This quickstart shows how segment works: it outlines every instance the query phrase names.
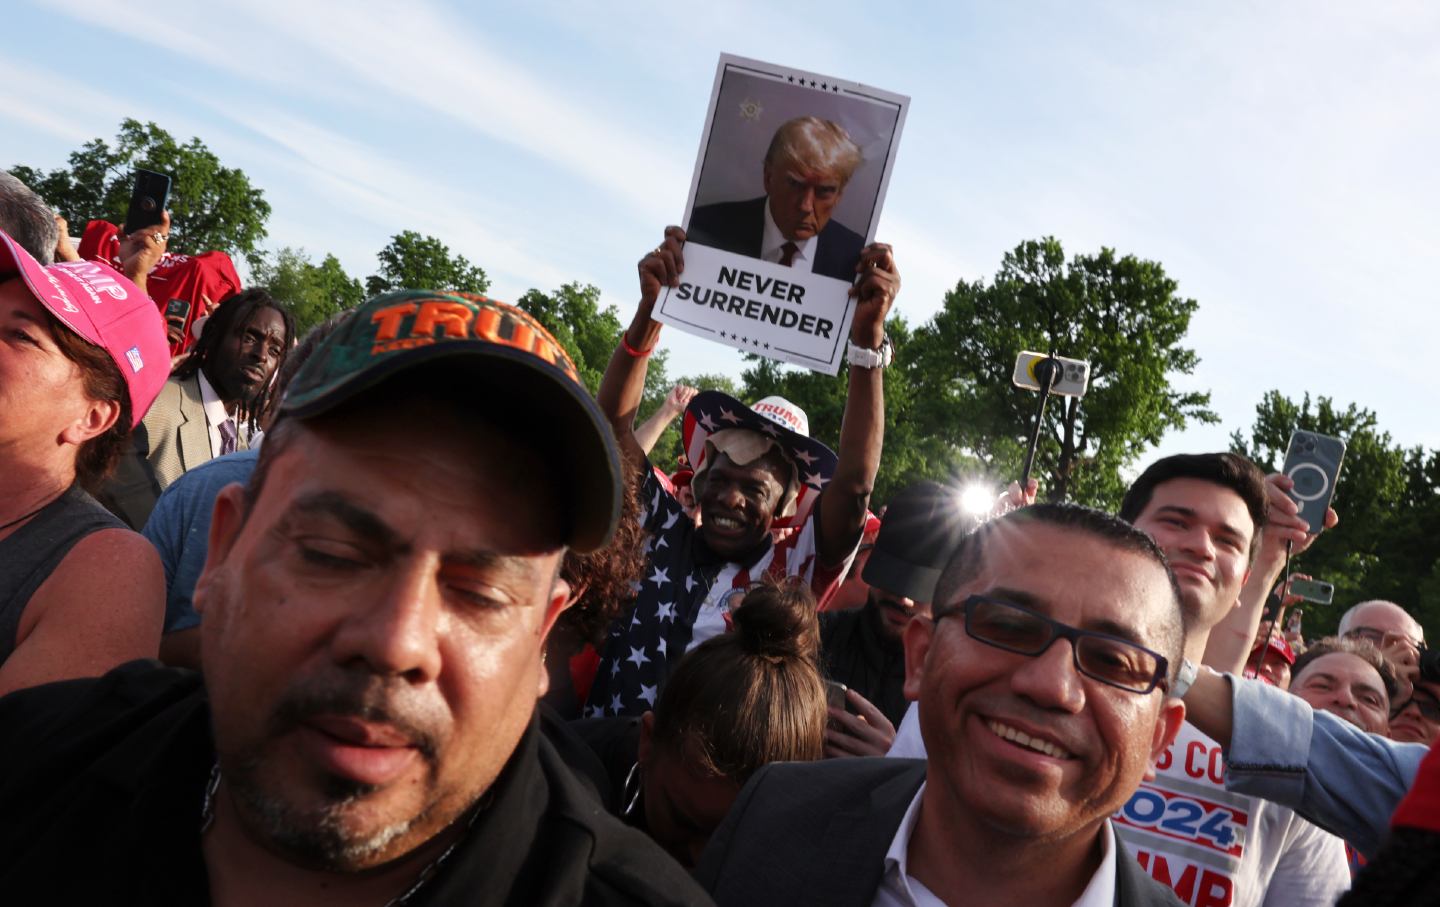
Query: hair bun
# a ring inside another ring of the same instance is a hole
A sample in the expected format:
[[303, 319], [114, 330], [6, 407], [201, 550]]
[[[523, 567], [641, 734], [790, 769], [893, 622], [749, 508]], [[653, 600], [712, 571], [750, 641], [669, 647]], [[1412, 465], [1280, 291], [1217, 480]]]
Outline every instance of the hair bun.
[[789, 577], [782, 581], [767, 580], [751, 588], [732, 613], [732, 620], [742, 648], [752, 655], [778, 660], [797, 658], [819, 661], [819, 633], [815, 599], [807, 583], [798, 577]]

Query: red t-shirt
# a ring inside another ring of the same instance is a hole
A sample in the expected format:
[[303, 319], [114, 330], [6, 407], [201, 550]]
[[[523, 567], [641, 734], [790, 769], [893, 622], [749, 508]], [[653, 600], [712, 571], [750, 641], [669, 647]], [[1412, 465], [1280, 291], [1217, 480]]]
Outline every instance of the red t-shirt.
[[[188, 351], [193, 344], [191, 329], [196, 319], [207, 314], [204, 298], [215, 305], [243, 288], [230, 256], [220, 251], [210, 251], [192, 256], [166, 252], [147, 277], [147, 291], [164, 316], [174, 299], [183, 302], [186, 309], [181, 340], [170, 349], [172, 357]], [[103, 220], [92, 220], [86, 225], [77, 254], [83, 259], [105, 263], [121, 270], [119, 227]]]

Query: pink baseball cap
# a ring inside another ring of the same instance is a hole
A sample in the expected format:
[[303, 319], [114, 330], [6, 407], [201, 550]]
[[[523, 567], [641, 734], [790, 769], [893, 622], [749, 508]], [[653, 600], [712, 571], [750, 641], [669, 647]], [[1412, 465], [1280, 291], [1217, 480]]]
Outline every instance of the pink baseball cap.
[[87, 341], [106, 350], [116, 364], [127, 385], [133, 417], [131, 428], [138, 425], [169, 377], [169, 347], [164, 322], [155, 303], [132, 282], [106, 264], [88, 261], [66, 262], [43, 266], [4, 232], [0, 230], [0, 279], [19, 274], [35, 298], [68, 328]]

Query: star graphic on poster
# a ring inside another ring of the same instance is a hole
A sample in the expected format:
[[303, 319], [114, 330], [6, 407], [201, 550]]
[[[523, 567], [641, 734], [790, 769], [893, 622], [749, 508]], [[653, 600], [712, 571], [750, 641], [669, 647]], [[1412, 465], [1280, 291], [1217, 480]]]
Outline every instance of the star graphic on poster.
[[738, 424], [741, 420], [738, 415], [722, 407], [721, 412], [721, 418], [723, 421], [727, 421], [733, 424]]
[[717, 427], [711, 415], [709, 414], [702, 413], [699, 422], [707, 431], [714, 432]]
[[656, 698], [656, 685], [649, 685], [641, 684], [640, 691], [638, 697], [646, 701], [647, 705], [653, 706]]
[[634, 663], [637, 668], [645, 663], [649, 662], [649, 657], [645, 655], [643, 647], [638, 648], [630, 647], [631, 654], [625, 660]]
[[753, 121], [758, 121], [764, 109], [756, 100], [747, 97], [738, 104], [739, 114], [742, 119]]
[[648, 579], [658, 586], [669, 582], [667, 570], [662, 568], [656, 567], [653, 574]]
[[812, 466], [817, 458], [812, 454], [805, 450], [797, 449], [792, 453], [795, 459], [805, 463], [808, 466]]
[[[658, 618], [659, 622], [673, 621], [675, 614], [675, 604], [672, 600], [671, 602], [661, 602], [658, 606]], [[661, 639], [662, 647], [665, 641]]]

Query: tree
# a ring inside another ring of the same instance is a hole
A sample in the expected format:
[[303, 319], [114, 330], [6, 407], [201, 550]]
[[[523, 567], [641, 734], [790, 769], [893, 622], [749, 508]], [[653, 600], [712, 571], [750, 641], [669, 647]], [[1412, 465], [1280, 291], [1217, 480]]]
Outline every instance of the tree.
[[125, 118], [113, 146], [97, 137], [69, 155], [69, 167], [45, 172], [22, 164], [10, 168], [12, 173], [46, 199], [78, 234], [89, 220], [100, 219], [123, 225], [134, 183], [134, 169], [141, 168], [171, 175], [172, 185], [169, 206], [172, 217], [168, 247], [172, 251], [193, 254], [213, 249], [224, 251], [235, 257], [256, 252], [271, 210], [261, 190], [253, 186], [242, 170], [223, 167], [217, 156], [196, 137], [183, 145], [158, 125]]
[[1054, 398], [1047, 407], [1035, 469], [1049, 500], [1069, 499], [1110, 509], [1117, 505], [1126, 484], [1121, 471], [1171, 430], [1184, 427], [1190, 419], [1214, 423], [1207, 393], [1174, 391], [1171, 377], [1190, 374], [1200, 360], [1182, 344], [1197, 303], [1177, 295], [1177, 285], [1158, 264], [1104, 248], [1097, 254], [1077, 255], [1067, 263], [1058, 239], [1023, 242], [1004, 257], [993, 283], [959, 281], [940, 311], [915, 332], [907, 359], [916, 397], [910, 419], [920, 438], [922, 464], [972, 454], [984, 468], [1017, 479], [1037, 404], [1036, 394], [1015, 388], [1010, 380], [1016, 355], [1025, 348], [1088, 360], [1091, 366], [1089, 390], [1084, 398]]
[[378, 253], [380, 272], [366, 280], [366, 293], [372, 295], [401, 288], [459, 291], [483, 294], [489, 289], [489, 281], [484, 269], [471, 264], [463, 255], [451, 255], [449, 248], [438, 238], [407, 230], [392, 237], [390, 243]]
[[[572, 281], [549, 295], [534, 288], [526, 292], [516, 303], [518, 307], [532, 315], [560, 342], [574, 361], [588, 389], [595, 394], [617, 342], [622, 327], [614, 306], [600, 307], [600, 290], [592, 285], [581, 285]], [[660, 356], [658, 369], [652, 361], [651, 373], [659, 372], [659, 380], [664, 380], [664, 357]], [[655, 375], [647, 375], [647, 392]]]
[[1373, 597], [1392, 600], [1411, 610], [1431, 627], [1440, 628], [1440, 603], [1434, 599], [1434, 585], [1440, 566], [1440, 464], [1434, 452], [1400, 448], [1378, 425], [1375, 414], [1352, 403], [1342, 409], [1326, 396], [1312, 402], [1308, 393], [1299, 404], [1271, 390], [1257, 407], [1256, 418], [1247, 439], [1238, 431], [1232, 434], [1232, 447], [1270, 473], [1282, 468], [1290, 436], [1297, 428], [1338, 437], [1346, 442], [1346, 451], [1332, 504], [1342, 518], [1338, 526], [1322, 534], [1292, 568], [1336, 585], [1335, 608], [1309, 608], [1304, 624], [1307, 638], [1333, 632], [1345, 607]]
[[262, 287], [290, 309], [295, 318], [299, 336], [338, 312], [358, 305], [366, 298], [360, 282], [346, 273], [336, 256], [327, 254], [319, 265], [311, 262], [304, 250], [286, 247], [272, 253], [253, 256], [251, 260], [251, 284]]

